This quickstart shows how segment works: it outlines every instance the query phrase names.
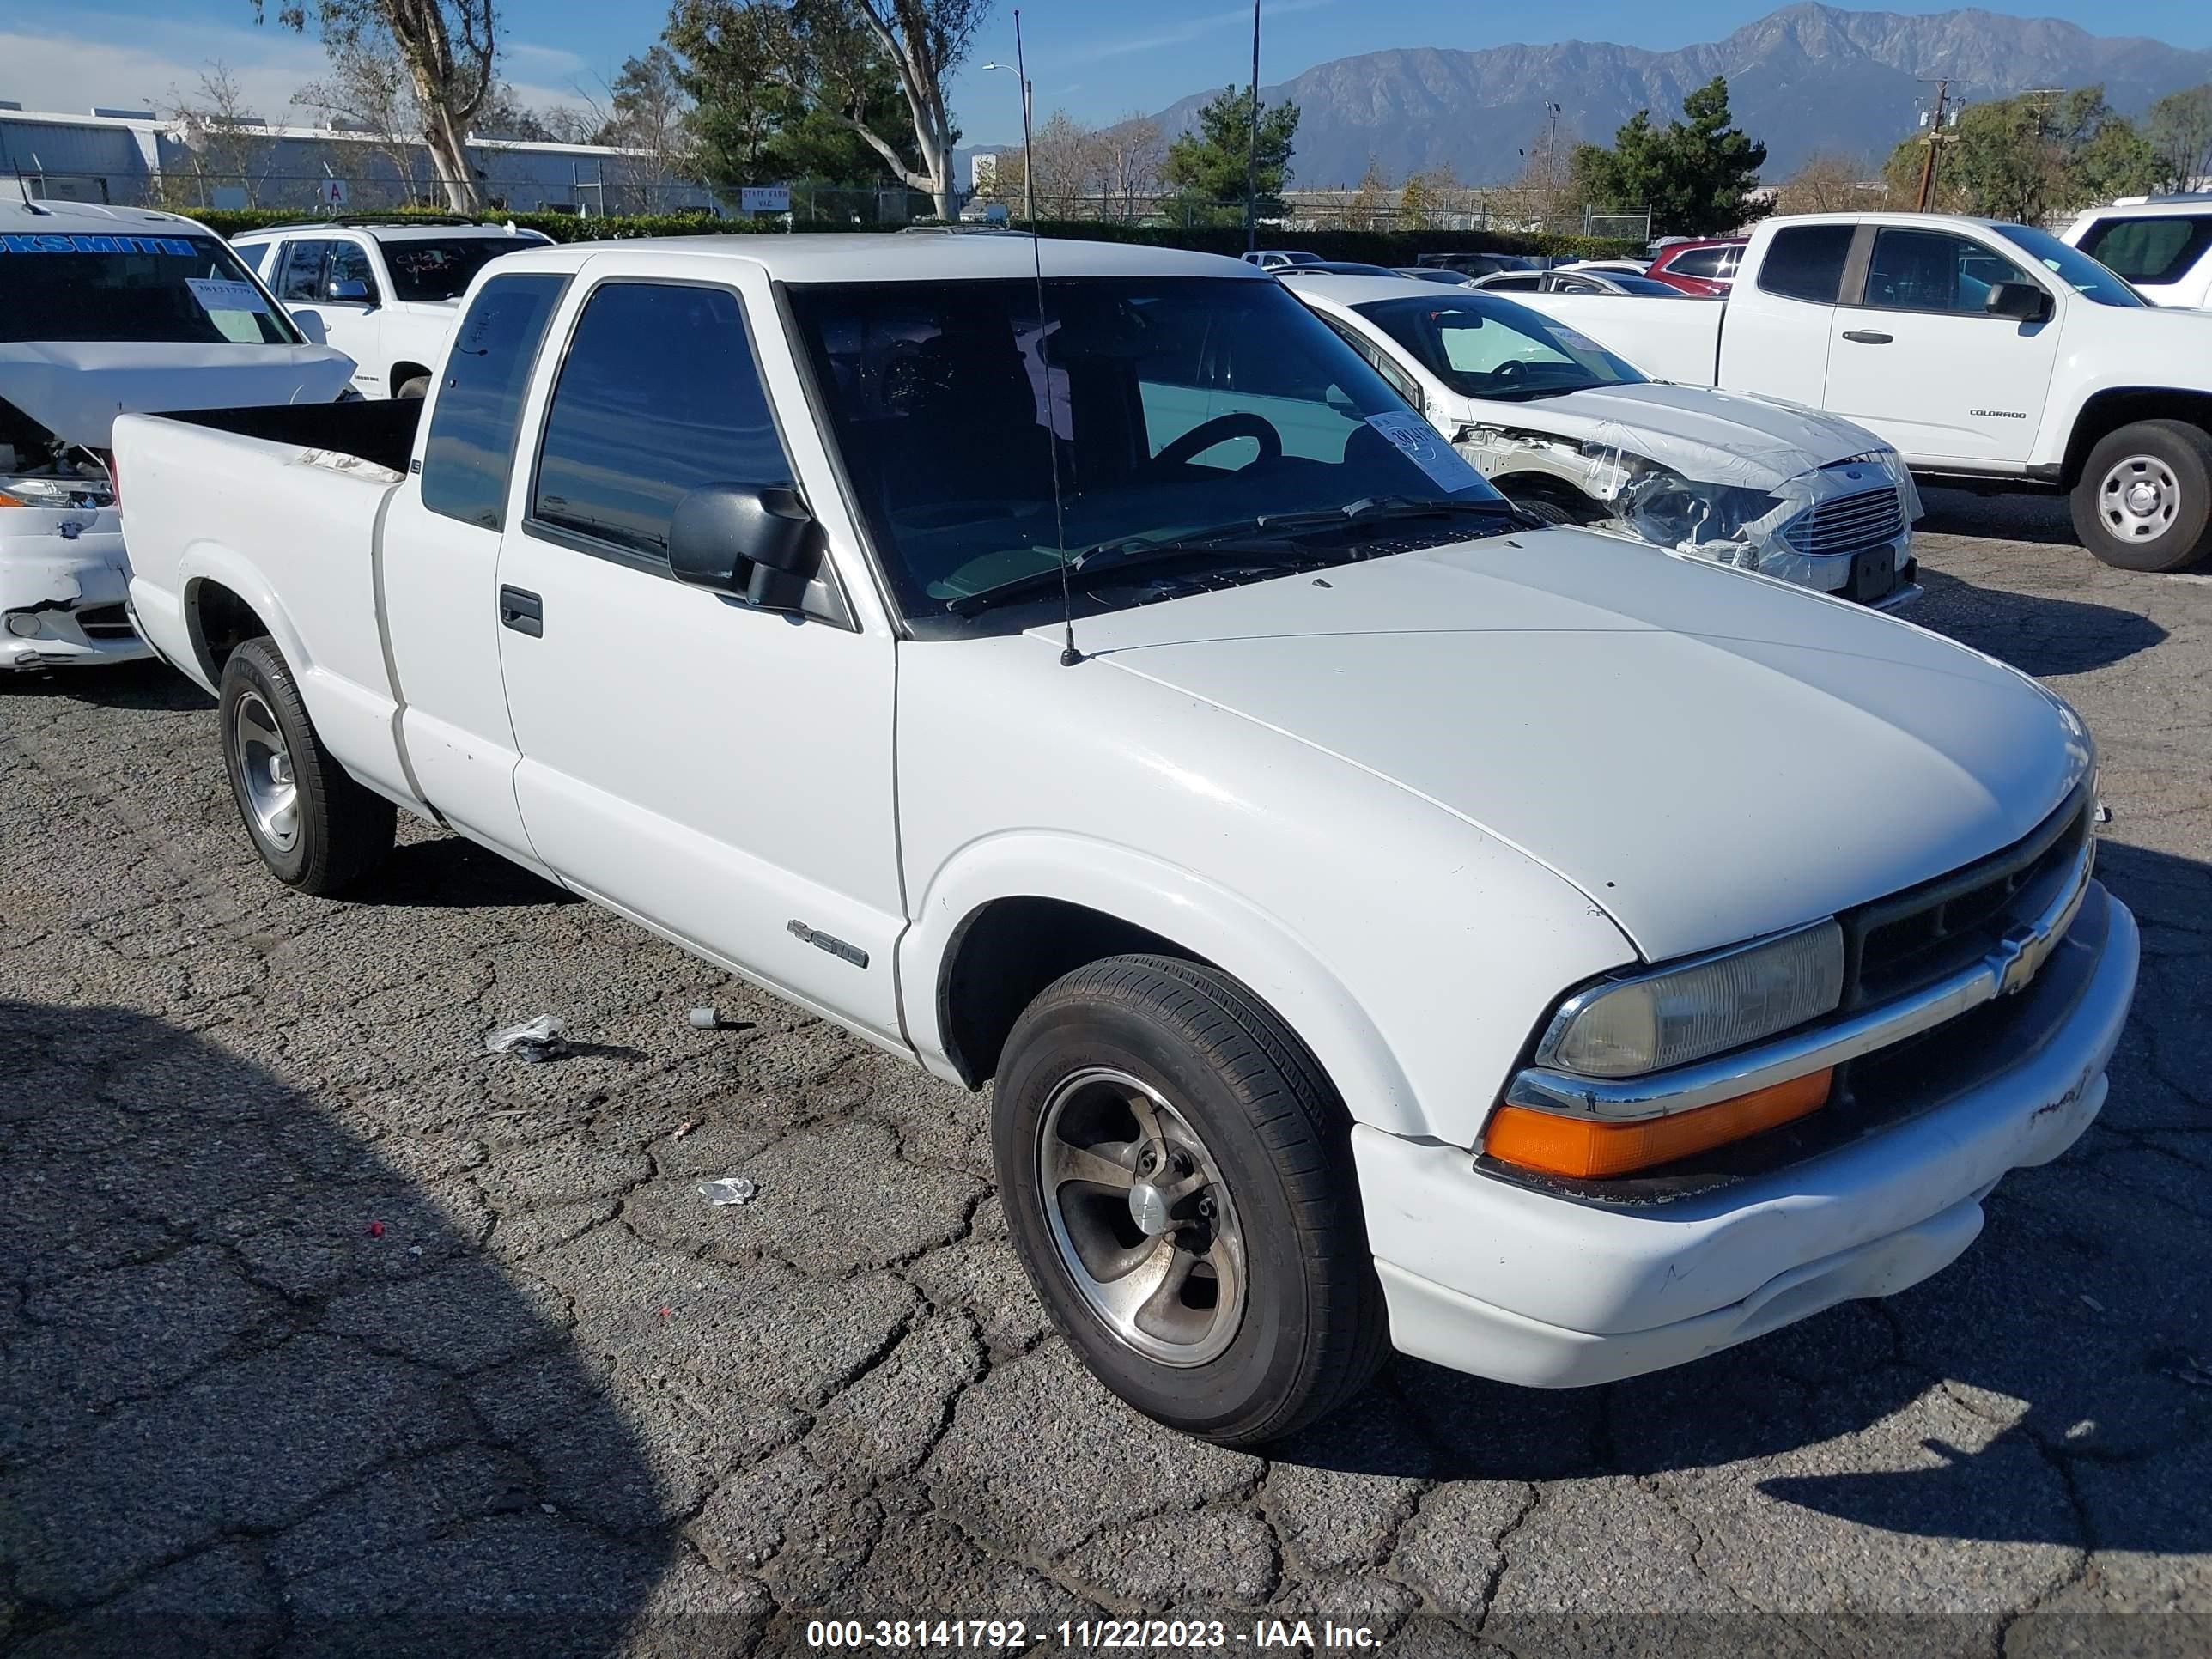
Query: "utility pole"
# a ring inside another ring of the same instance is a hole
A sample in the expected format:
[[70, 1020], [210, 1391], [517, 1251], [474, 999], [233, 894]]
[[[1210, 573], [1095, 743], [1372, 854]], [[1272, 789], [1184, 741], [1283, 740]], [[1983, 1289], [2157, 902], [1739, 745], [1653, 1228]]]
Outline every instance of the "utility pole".
[[1927, 140], [1928, 149], [1919, 186], [1916, 211], [1929, 212], [1934, 196], [1938, 149], [1940, 146], [1949, 81], [1946, 78], [1937, 81], [1937, 90]]
[[1259, 105], [1258, 85], [1260, 58], [1261, 0], [1254, 0], [1250, 118], [1248, 138], [1248, 168], [1245, 217], [1248, 253], [1256, 247], [1256, 205], [1257, 142], [1259, 128]]
[[1553, 204], [1556, 187], [1556, 138], [1557, 126], [1562, 110], [1557, 103], [1547, 100], [1545, 103], [1548, 125], [1546, 147], [1547, 166], [1547, 181], [1542, 228], [1547, 232], [1551, 229], [1553, 213]]

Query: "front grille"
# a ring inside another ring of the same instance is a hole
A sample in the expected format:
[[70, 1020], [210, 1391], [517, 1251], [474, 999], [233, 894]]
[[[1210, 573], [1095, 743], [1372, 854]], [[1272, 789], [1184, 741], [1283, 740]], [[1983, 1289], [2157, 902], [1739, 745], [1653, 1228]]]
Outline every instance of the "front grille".
[[85, 607], [74, 612], [73, 618], [88, 640], [128, 639], [134, 632], [124, 607], [120, 603]]
[[1960, 971], [1991, 953], [2008, 928], [2028, 920], [2053, 896], [2054, 875], [2071, 868], [2091, 836], [2093, 803], [2086, 783], [2030, 835], [2013, 846], [1942, 878], [1842, 915], [1846, 951], [1844, 1009], [1870, 1006], [1911, 993]]
[[1784, 538], [1798, 553], [1814, 556], [1850, 555], [1895, 541], [1904, 532], [1905, 516], [1899, 492], [1893, 484], [1816, 503], [1792, 519], [1784, 526]]

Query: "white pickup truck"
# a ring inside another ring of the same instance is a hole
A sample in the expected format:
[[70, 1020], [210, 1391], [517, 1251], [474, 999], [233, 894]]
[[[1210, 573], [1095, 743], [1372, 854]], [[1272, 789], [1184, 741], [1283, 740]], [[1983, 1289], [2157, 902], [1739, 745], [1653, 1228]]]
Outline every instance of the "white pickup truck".
[[1778, 397], [1849, 417], [1895, 445], [1916, 474], [1989, 487], [2065, 489], [2081, 542], [2106, 563], [2136, 570], [2174, 570], [2212, 552], [2212, 313], [2152, 307], [2111, 270], [2047, 232], [2016, 224], [1954, 216], [1879, 213], [1779, 217], [1755, 227], [1726, 301], [1697, 307], [1622, 296], [1519, 295], [1522, 302], [1568, 321], [1656, 378]]
[[1267, 1441], [1348, 1397], [1389, 1345], [1526, 1385], [1586, 1384], [1672, 1364], [1936, 1272], [1972, 1240], [1992, 1184], [2069, 1146], [2098, 1112], [2136, 974], [2136, 925], [2093, 878], [2094, 745], [2064, 702], [1994, 660], [1863, 608], [1519, 514], [1281, 283], [1232, 259], [1027, 238], [793, 237], [617, 243], [517, 253], [484, 271], [429, 399], [118, 422], [137, 615], [160, 653], [218, 696], [222, 747], [251, 842], [279, 879], [318, 894], [362, 883], [392, 843], [395, 805], [455, 830], [961, 1085], [994, 1084], [992, 1139], [1012, 1234], [1053, 1317], [1106, 1383], [1164, 1422], [1230, 1443]]

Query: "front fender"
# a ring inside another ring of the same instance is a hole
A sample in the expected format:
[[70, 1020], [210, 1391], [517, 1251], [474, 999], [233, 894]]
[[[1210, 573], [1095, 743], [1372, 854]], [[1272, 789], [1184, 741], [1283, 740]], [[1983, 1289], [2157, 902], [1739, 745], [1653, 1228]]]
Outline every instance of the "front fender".
[[1079, 835], [1050, 831], [1017, 831], [992, 836], [962, 848], [935, 873], [898, 948], [908, 1033], [931, 1072], [957, 1081], [940, 1024], [936, 986], [963, 923], [992, 901], [1020, 897], [1051, 898], [1103, 912], [1170, 939], [1238, 979], [1267, 1003], [1312, 1050], [1357, 1120], [1396, 1135], [1429, 1133], [1412, 1085], [1355, 995], [1289, 925], [1228, 889], [1127, 847]]

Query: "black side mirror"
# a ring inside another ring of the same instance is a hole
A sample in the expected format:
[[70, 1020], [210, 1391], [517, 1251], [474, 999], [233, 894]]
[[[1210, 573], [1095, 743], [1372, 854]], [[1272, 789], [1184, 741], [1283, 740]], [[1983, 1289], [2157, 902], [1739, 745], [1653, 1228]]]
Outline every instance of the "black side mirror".
[[2029, 283], [2002, 282], [1991, 285], [1985, 299], [1984, 308], [1986, 313], [2030, 324], [2046, 320], [2053, 313], [2053, 305], [2048, 292], [2039, 284]]
[[812, 516], [792, 489], [716, 483], [691, 490], [678, 502], [669, 529], [668, 550], [672, 574], [681, 581], [736, 597], [764, 611], [798, 611], [820, 561], [820, 543]]

